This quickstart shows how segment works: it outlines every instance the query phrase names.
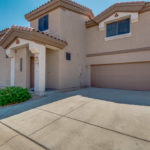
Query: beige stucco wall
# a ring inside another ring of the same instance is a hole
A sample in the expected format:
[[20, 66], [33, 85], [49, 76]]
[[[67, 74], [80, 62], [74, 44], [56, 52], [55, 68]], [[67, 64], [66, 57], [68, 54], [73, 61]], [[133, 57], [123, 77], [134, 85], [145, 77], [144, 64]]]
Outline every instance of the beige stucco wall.
[[[56, 36], [60, 36], [57, 34], [60, 33], [60, 9], [55, 9], [55, 10], [50, 12], [49, 14], [48, 12], [49, 20], [49, 31], [47, 31], [54, 35]], [[38, 18], [30, 22], [30, 26], [38, 30], [38, 20], [41, 18]]]
[[[60, 53], [60, 81], [61, 87], [62, 89], [66, 88], [79, 87], [86, 86], [87, 82], [86, 77], [86, 57], [85, 36], [86, 29], [85, 26], [85, 22], [88, 18], [84, 16], [80, 15], [70, 11], [61, 9], [60, 12], [61, 26], [61, 31], [60, 35], [68, 42], [68, 46], [62, 51]], [[66, 59], [66, 52], [72, 53], [71, 54], [71, 61], [64, 60]]]
[[[62, 50], [58, 51], [53, 51], [49, 49], [47, 49], [46, 55], [46, 88], [59, 89], [61, 89], [60, 84], [60, 62], [60, 58], [59, 58]], [[60, 37], [61, 28], [60, 21], [60, 9], [55, 9], [55, 10], [49, 13], [48, 12], [49, 20], [49, 30], [45, 32], [48, 32], [53, 35], [59, 38], [63, 39], [64, 38]], [[30, 26], [36, 29], [38, 29], [38, 22], [39, 18], [37, 18], [37, 19], [30, 22]]]
[[[86, 30], [85, 25], [85, 21], [89, 19], [88, 18], [84, 16], [65, 9], [63, 9], [59, 8], [49, 13], [49, 32], [55, 36], [67, 41], [68, 42], [68, 46], [63, 49], [58, 51], [58, 58], [59, 62], [56, 63], [56, 60], [54, 59], [48, 62], [50, 66], [52, 63], [55, 67], [56, 64], [55, 73], [56, 71], [56, 73], [50, 76], [49, 77], [49, 82], [47, 78], [48, 85], [49, 84], [50, 86], [50, 84], [55, 87], [59, 87], [59, 89], [73, 88], [74, 87], [86, 86], [87, 82], [86, 73], [86, 59], [85, 34]], [[38, 29], [38, 19], [35, 20], [31, 22], [31, 27]], [[72, 57], [71, 61], [67, 61], [66, 58], [66, 52], [67, 52], [71, 53], [71, 57]], [[58, 79], [55, 78], [57, 78], [57, 74], [58, 72]], [[54, 81], [55, 83], [57, 85], [54, 85]], [[49, 56], [47, 57], [51, 57], [53, 56]], [[59, 70], [56, 69], [57, 67]]]
[[5, 51], [1, 46], [0, 49], [0, 88], [3, 87], [11, 85], [10, 84], [10, 59], [5, 57], [7, 56], [6, 55]]
[[[135, 23], [131, 23], [131, 36], [129, 37], [105, 41], [106, 30], [102, 31], [100, 31], [98, 26], [92, 27], [87, 29], [87, 51], [88, 49], [87, 54], [96, 54], [106, 52], [118, 51], [123, 50], [140, 48], [145, 47], [150, 47], [149, 36], [150, 38], [150, 27], [149, 29], [150, 19], [149, 21], [150, 12], [144, 12], [146, 13], [139, 14], [139, 21]], [[150, 51], [144, 51], [139, 52], [125, 53], [119, 54], [105, 55], [101, 56], [87, 57], [88, 72], [87, 73], [88, 79], [88, 83], [90, 86], [91, 72], [91, 65], [100, 64], [105, 64], [122, 63], [137, 62], [141, 62], [150, 61]]]
[[[88, 18], [84, 16], [64, 9], [59, 8], [49, 13], [49, 32], [58, 37], [68, 42], [68, 46], [61, 50], [54, 54], [55, 53], [48, 54], [47, 58], [51, 58], [51, 60], [48, 60], [47, 65], [52, 66], [50, 67], [56, 74], [47, 75], [48, 77], [46, 81], [47, 83], [47, 87], [52, 87], [62, 89], [90, 85], [90, 65], [97, 64], [105, 64], [118, 63], [135, 62], [150, 61], [150, 52], [146, 51], [133, 53], [129, 53], [110, 55], [91, 57], [86, 57], [87, 54], [91, 54], [123, 50], [140, 48], [145, 47], [149, 47], [150, 45], [149, 39], [150, 35], [150, 30], [149, 26], [150, 22], [149, 15], [150, 17], [150, 12], [146, 12], [141, 14], [139, 14], [139, 18], [138, 22], [132, 23], [131, 26], [131, 36], [126, 38], [116, 39], [105, 41], [106, 30], [100, 31], [98, 26], [93, 27], [89, 28], [85, 28], [85, 22]], [[38, 19], [31, 22], [31, 27], [38, 29]], [[66, 52], [71, 52], [72, 61], [67, 61], [65, 56]], [[58, 59], [59, 61], [56, 62], [57, 59], [52, 59], [53, 57]], [[47, 69], [47, 74], [49, 72]], [[53, 64], [53, 66], [50, 65]]]
[[150, 51], [142, 51], [144, 52], [140, 52], [126, 53], [122, 54], [108, 55], [104, 56], [90, 57], [87, 58], [87, 62], [88, 68], [87, 73], [88, 81], [88, 85], [92, 84], [91, 83], [91, 65], [102, 64], [112, 64], [125, 63], [140, 62], [149, 62], [150, 60]]
[[55, 51], [48, 49], [47, 48], [46, 55], [46, 88], [55, 89], [59, 89], [59, 51]]
[[150, 36], [150, 27], [149, 29], [150, 22], [149, 15], [150, 17], [150, 12], [144, 12], [146, 13], [139, 14], [139, 21], [135, 23], [131, 23], [131, 36], [126, 38], [117, 39], [105, 41], [106, 34], [106, 30], [102, 31], [99, 31], [99, 27], [98, 26], [92, 27], [87, 29], [87, 44], [88, 54], [104, 52], [107, 52], [121, 50], [138, 48], [142, 47], [146, 47], [150, 46], [149, 38]]
[[[29, 48], [22, 48], [15, 50], [15, 86], [20, 86], [25, 88], [29, 88], [30, 86], [30, 53], [28, 49]], [[20, 58], [22, 58], [23, 59], [22, 72], [20, 72]]]
[[129, 53], [119, 54], [111, 55], [101, 56], [89, 57], [87, 58], [88, 62], [87, 64], [89, 65], [98, 64], [105, 64], [120, 63], [138, 62], [150, 61], [150, 50], [148, 51], [135, 52]]

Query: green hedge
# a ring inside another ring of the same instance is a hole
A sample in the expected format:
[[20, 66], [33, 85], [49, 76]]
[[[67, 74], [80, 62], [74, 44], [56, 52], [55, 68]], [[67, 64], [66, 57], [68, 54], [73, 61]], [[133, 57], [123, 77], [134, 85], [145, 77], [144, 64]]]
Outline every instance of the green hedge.
[[31, 97], [31, 95], [28, 89], [24, 88], [26, 89], [19, 87], [6, 87], [8, 88], [1, 89], [0, 92], [0, 106], [4, 106], [6, 105], [20, 103], [30, 99]]

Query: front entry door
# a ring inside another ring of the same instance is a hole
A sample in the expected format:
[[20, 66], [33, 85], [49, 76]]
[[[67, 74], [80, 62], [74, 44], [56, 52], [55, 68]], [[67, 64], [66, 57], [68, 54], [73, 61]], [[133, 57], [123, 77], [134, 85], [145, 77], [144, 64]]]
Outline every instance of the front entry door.
[[30, 57], [30, 88], [34, 88], [34, 57], [32, 57], [34, 56]]

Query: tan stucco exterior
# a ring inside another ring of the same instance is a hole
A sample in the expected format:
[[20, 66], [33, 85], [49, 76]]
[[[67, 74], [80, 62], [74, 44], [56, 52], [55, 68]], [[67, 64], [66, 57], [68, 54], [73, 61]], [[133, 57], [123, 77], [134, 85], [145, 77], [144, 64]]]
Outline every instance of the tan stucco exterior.
[[[24, 47], [26, 48], [22, 48], [15, 50], [15, 57], [14, 55], [15, 59], [15, 86], [20, 86], [26, 88], [30, 88], [30, 53], [28, 49], [29, 48]], [[20, 71], [20, 59], [22, 59], [22, 71]]]
[[35, 20], [35, 19], [45, 15], [46, 14], [48, 13], [46, 12], [51, 12], [56, 9], [59, 8], [63, 8], [63, 9], [71, 11], [82, 15], [86, 16], [91, 19], [92, 18], [94, 17], [92, 10], [86, 7], [75, 2], [71, 0], [51, 0], [53, 1], [49, 1], [43, 5], [34, 10], [29, 13], [25, 15], [25, 18], [29, 21]]
[[[138, 22], [132, 23], [131, 24], [131, 34], [129, 37], [119, 38], [120, 39], [105, 40], [106, 36], [106, 30], [100, 31], [98, 26], [93, 26], [95, 27], [88, 28], [86, 33], [87, 35], [87, 63], [89, 67], [88, 68], [89, 86], [91, 83], [91, 65], [104, 64], [111, 64], [135, 62], [139, 62], [150, 61], [150, 46], [149, 39], [150, 35], [149, 28], [150, 20], [148, 19], [150, 15], [150, 12], [147, 12], [139, 14], [139, 18]], [[147, 47], [146, 49], [145, 51], [145, 47]], [[91, 55], [94, 54], [93, 56]]]
[[[59, 8], [54, 10], [53, 11], [48, 13], [49, 21], [49, 31], [46, 31], [52, 33], [53, 35], [60, 36], [59, 34], [60, 30], [60, 10], [62, 9]], [[30, 22], [30, 26], [33, 28], [38, 30], [38, 21], [40, 17]]]
[[[85, 22], [88, 18], [84, 16], [71, 12], [62, 9], [60, 10], [61, 18], [61, 33], [60, 33], [68, 42], [69, 43], [67, 47], [64, 48], [64, 51], [61, 51], [60, 58], [60, 70], [60, 78], [61, 86], [62, 90], [64, 88], [78, 87], [85, 86], [87, 81], [86, 80], [86, 42], [86, 37], [85, 35], [86, 31], [85, 26]], [[66, 61], [65, 58], [65, 54], [66, 52], [70, 52], [72, 57], [71, 61]]]
[[57, 51], [55, 51], [48, 49], [46, 51], [46, 88], [51, 89], [59, 89], [59, 52]]
[[144, 47], [148, 47], [150, 46], [149, 39], [150, 35], [149, 28], [150, 20], [148, 19], [150, 15], [150, 12], [144, 12], [146, 13], [139, 14], [139, 21], [135, 23], [131, 23], [131, 35], [130, 37], [113, 40], [105, 41], [106, 34], [106, 30], [102, 31], [99, 31], [99, 27], [97, 26], [92, 27], [87, 29], [87, 44], [88, 54], [98, 53], [115, 51], [120, 50], [132, 49]]
[[9, 86], [10, 84], [10, 59], [8, 58], [6, 58], [6, 54], [4, 49], [1, 47], [0, 48], [0, 88], [5, 86]]
[[[19, 35], [20, 39], [25, 40], [24, 44], [28, 42], [28, 48], [19, 48], [15, 54], [15, 85], [30, 88], [30, 60], [31, 52], [35, 59], [35, 65], [37, 66], [44, 65], [45, 70], [45, 74], [41, 74], [44, 70], [39, 73], [40, 77], [40, 82], [46, 81], [43, 85], [45, 88], [58, 89], [64, 89], [80, 87], [91, 86], [91, 75], [92, 71], [91, 66], [96, 65], [110, 65], [114, 64], [141, 63], [150, 61], [150, 28], [149, 30], [150, 20], [149, 18], [150, 14], [149, 7], [149, 3], [140, 2], [136, 3], [125, 3], [112, 6], [101, 14], [96, 17], [92, 19], [87, 15], [69, 9], [61, 6], [49, 11], [48, 13], [43, 11], [43, 9], [46, 5], [43, 6], [33, 12], [29, 13], [26, 17], [31, 21], [30, 23], [31, 29], [27, 29], [32, 33], [37, 34], [38, 26], [38, 21], [40, 17], [48, 14], [49, 18], [49, 29], [43, 32], [42, 35], [47, 40], [46, 43], [40, 39], [41, 40], [36, 40], [35, 37], [31, 38], [26, 30], [24, 31], [19, 31]], [[125, 18], [131, 18], [130, 33], [126, 35], [118, 36], [110, 38], [106, 38], [106, 23], [118, 20], [121, 20]], [[6, 48], [12, 47], [11, 39], [8, 34], [1, 42], [4, 46]], [[23, 58], [23, 72], [18, 71], [20, 57]], [[66, 60], [66, 52], [71, 53], [71, 61]], [[39, 11], [38, 14], [33, 14], [41, 9], [42, 9], [42, 16]], [[45, 37], [48, 33], [51, 35], [49, 40]], [[115, 14], [118, 9], [118, 18], [115, 18]], [[15, 42], [16, 34], [16, 29], [15, 34], [13, 39]], [[40, 38], [41, 34], [42, 33], [38, 33], [38, 38]], [[134, 5], [135, 6], [132, 12], [130, 11]], [[21, 36], [25, 32], [27, 36]], [[41, 58], [41, 63], [37, 62]], [[34, 81], [38, 81], [38, 75], [36, 80]], [[130, 8], [126, 9], [128, 5]], [[115, 11], [112, 11], [114, 7]], [[89, 12], [90, 10], [85, 9]], [[50, 5], [51, 3], [46, 4]], [[18, 34], [18, 27], [17, 32]], [[7, 38], [9, 41], [8, 43]]]
[[[52, 33], [56, 36], [60, 35], [59, 36], [66, 41], [67, 41], [68, 45], [61, 51], [58, 52], [59, 62], [58, 66], [54, 61], [53, 64], [59, 67], [58, 73], [58, 79], [59, 83], [55, 82], [56, 86], [54, 86], [59, 88], [57, 89], [63, 89], [77, 87], [85, 86], [87, 84], [86, 75], [86, 45], [85, 41], [86, 43], [85, 31], [86, 33], [85, 23], [88, 19], [88, 17], [61, 8], [59, 8], [49, 13], [49, 25], [50, 33]], [[31, 27], [38, 29], [38, 19], [35, 20], [31, 22]], [[66, 58], [66, 52], [67, 52], [71, 53], [71, 57], [72, 57], [71, 61], [67, 61]], [[47, 76], [47, 78], [51, 78], [49, 77]]]

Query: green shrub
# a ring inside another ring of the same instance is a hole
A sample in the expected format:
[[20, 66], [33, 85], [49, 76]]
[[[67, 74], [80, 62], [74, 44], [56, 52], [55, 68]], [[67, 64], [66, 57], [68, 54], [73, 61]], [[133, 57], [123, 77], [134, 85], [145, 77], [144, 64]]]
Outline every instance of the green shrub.
[[0, 106], [4, 106], [6, 105], [20, 103], [25, 101], [31, 98], [31, 95], [28, 89], [24, 88], [26, 89], [19, 87], [6, 87], [8, 88], [1, 89], [0, 92]]

